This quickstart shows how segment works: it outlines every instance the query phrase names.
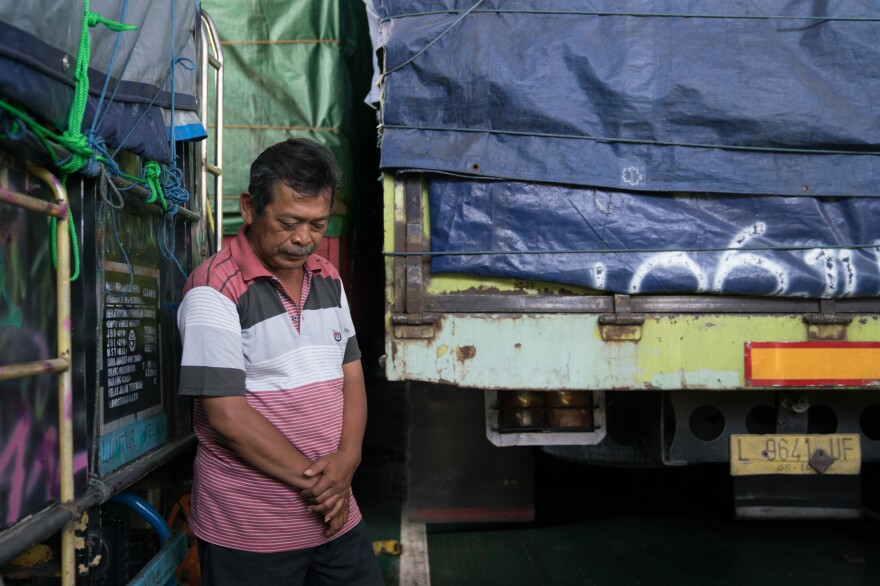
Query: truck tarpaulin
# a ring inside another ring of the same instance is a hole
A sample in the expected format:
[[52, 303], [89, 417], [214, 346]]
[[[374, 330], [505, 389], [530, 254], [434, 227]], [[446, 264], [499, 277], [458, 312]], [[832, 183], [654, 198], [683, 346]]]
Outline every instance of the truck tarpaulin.
[[[542, 254], [437, 256], [433, 270], [534, 278], [623, 293], [702, 292], [831, 297], [878, 295], [878, 230], [869, 220], [877, 217], [876, 178], [880, 176], [880, 45], [877, 34], [880, 6], [873, 3], [702, 1], [557, 2], [376, 0], [371, 7], [376, 20], [374, 42], [382, 51], [382, 167], [390, 171], [420, 170], [463, 176], [464, 180], [430, 179], [433, 252], [516, 251]], [[571, 254], [582, 250], [616, 252], [601, 254]]]
[[[197, 116], [196, 89], [197, 84], [195, 32], [198, 14], [196, 0], [143, 0], [139, 2], [96, 0], [87, 3], [77, 0], [37, 0], [26, 2], [0, 2], [0, 94], [20, 103], [58, 129], [66, 129], [74, 95], [78, 59], [87, 58], [89, 89], [82, 131], [91, 130], [97, 111], [99, 119], [94, 132], [113, 149], [120, 147], [154, 161], [169, 162], [169, 141], [172, 117], [176, 140], [199, 140], [205, 138], [205, 131]], [[137, 26], [135, 30], [117, 32], [101, 23], [89, 28], [90, 55], [80, 55], [85, 6], [105, 20]]]

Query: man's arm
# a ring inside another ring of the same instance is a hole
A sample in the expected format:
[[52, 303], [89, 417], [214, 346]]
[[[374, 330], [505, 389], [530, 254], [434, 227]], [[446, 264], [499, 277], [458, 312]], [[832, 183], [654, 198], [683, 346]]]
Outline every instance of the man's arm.
[[343, 427], [338, 451], [316, 461], [304, 474], [308, 477], [318, 479], [313, 487], [303, 490], [302, 495], [313, 504], [310, 510], [324, 515], [326, 521], [335, 516], [347, 501], [347, 496], [354, 473], [361, 461], [361, 451], [367, 416], [367, 404], [364, 378], [360, 359], [342, 365], [344, 379], [343, 388]]
[[243, 396], [224, 396], [222, 397], [202, 397], [203, 405], [208, 421], [212, 428], [226, 439], [230, 447], [244, 460], [259, 470], [299, 490], [310, 488], [315, 484], [315, 479], [307, 477], [304, 473], [313, 463], [293, 446], [281, 432], [260, 413], [251, 407]]

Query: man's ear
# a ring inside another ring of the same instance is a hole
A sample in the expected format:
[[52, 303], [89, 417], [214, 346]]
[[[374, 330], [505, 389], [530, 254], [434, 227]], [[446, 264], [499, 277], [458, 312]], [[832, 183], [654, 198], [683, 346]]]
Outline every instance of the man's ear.
[[244, 223], [249, 225], [252, 223], [255, 216], [255, 211], [252, 204], [249, 192], [242, 192], [239, 199], [240, 211]]

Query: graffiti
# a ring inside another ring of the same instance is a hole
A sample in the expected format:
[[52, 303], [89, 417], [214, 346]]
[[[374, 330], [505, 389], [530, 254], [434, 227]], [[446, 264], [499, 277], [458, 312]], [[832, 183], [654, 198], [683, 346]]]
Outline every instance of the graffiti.
[[[0, 509], [3, 525], [10, 525], [26, 515], [31, 514], [46, 503], [58, 497], [60, 481], [59, 476], [58, 443], [57, 427], [53, 424], [43, 429], [34, 429], [34, 422], [29, 415], [25, 414], [19, 418], [10, 435], [4, 439], [2, 452], [0, 452], [0, 494], [5, 495], [5, 503], [0, 499]], [[86, 467], [87, 459], [84, 451], [74, 455], [74, 471], [80, 470]]]
[[665, 252], [653, 254], [640, 265], [634, 273], [630, 283], [629, 289], [632, 294], [641, 292], [643, 282], [647, 276], [656, 270], [668, 271], [674, 267], [682, 268], [694, 276], [697, 282], [695, 291], [704, 292], [708, 287], [708, 279], [700, 267], [686, 252]]
[[[737, 250], [749, 246], [751, 241], [768, 231], [764, 222], [757, 222], [742, 231], [727, 245], [727, 249], [719, 253], [699, 252], [665, 252], [651, 254], [634, 269], [628, 288], [630, 294], [642, 293], [646, 288], [645, 282], [650, 275], [672, 278], [684, 273], [692, 276], [696, 282], [695, 286], [687, 289], [697, 292], [729, 293], [728, 281], [737, 277], [748, 278], [755, 284], [760, 273], [766, 274], [775, 284], [759, 294], [775, 296], [841, 298], [858, 294], [859, 274], [855, 259], [859, 251], [850, 249], [835, 249], [821, 248], [805, 250], [801, 255], [808, 269], [797, 276], [803, 278], [812, 274], [822, 285], [822, 292], [792, 291], [792, 274], [798, 271], [775, 260], [766, 253]], [[876, 258], [876, 265], [880, 270], [880, 242], [876, 248], [872, 250]], [[717, 259], [714, 263], [706, 263], [706, 257]], [[594, 282], [595, 288], [604, 288]], [[711, 288], [707, 285], [711, 278]]]
[[[719, 293], [724, 290], [724, 283], [735, 270], [745, 268], [753, 268], [768, 272], [776, 279], [776, 288], [769, 293], [773, 295], [781, 295], [785, 292], [788, 282], [786, 271], [781, 265], [771, 260], [749, 252], [739, 252], [735, 250], [725, 251], [721, 258], [713, 282], [712, 292]], [[762, 222], [758, 222], [739, 234], [729, 243], [728, 248], [743, 248], [751, 239], [764, 234], [767, 226]]]
[[6, 268], [4, 258], [4, 252], [2, 247], [0, 247], [0, 327], [9, 326], [17, 328], [21, 326], [23, 317], [21, 309], [16, 306], [9, 292], [7, 285]]
[[[806, 252], [804, 256], [806, 262], [823, 275], [825, 286], [822, 297], [848, 297], [852, 295], [855, 289], [857, 280], [857, 273], [852, 261], [853, 251], [844, 249], [838, 250], [819, 249]], [[842, 272], [843, 279], [839, 278]]]

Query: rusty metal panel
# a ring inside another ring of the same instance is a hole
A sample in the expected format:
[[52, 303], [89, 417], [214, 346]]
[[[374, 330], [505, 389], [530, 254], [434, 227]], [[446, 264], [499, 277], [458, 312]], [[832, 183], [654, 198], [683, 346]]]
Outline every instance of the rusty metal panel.
[[[432, 339], [405, 339], [389, 336], [386, 343], [386, 374], [390, 380], [422, 380], [480, 389], [520, 389], [623, 390], [636, 389], [675, 390], [679, 389], [728, 390], [745, 388], [744, 347], [746, 342], [807, 341], [809, 326], [797, 315], [646, 315], [638, 340], [605, 341], [597, 314], [447, 314], [438, 317]], [[847, 339], [851, 341], [880, 341], [880, 316], [855, 314], [847, 330]]]

